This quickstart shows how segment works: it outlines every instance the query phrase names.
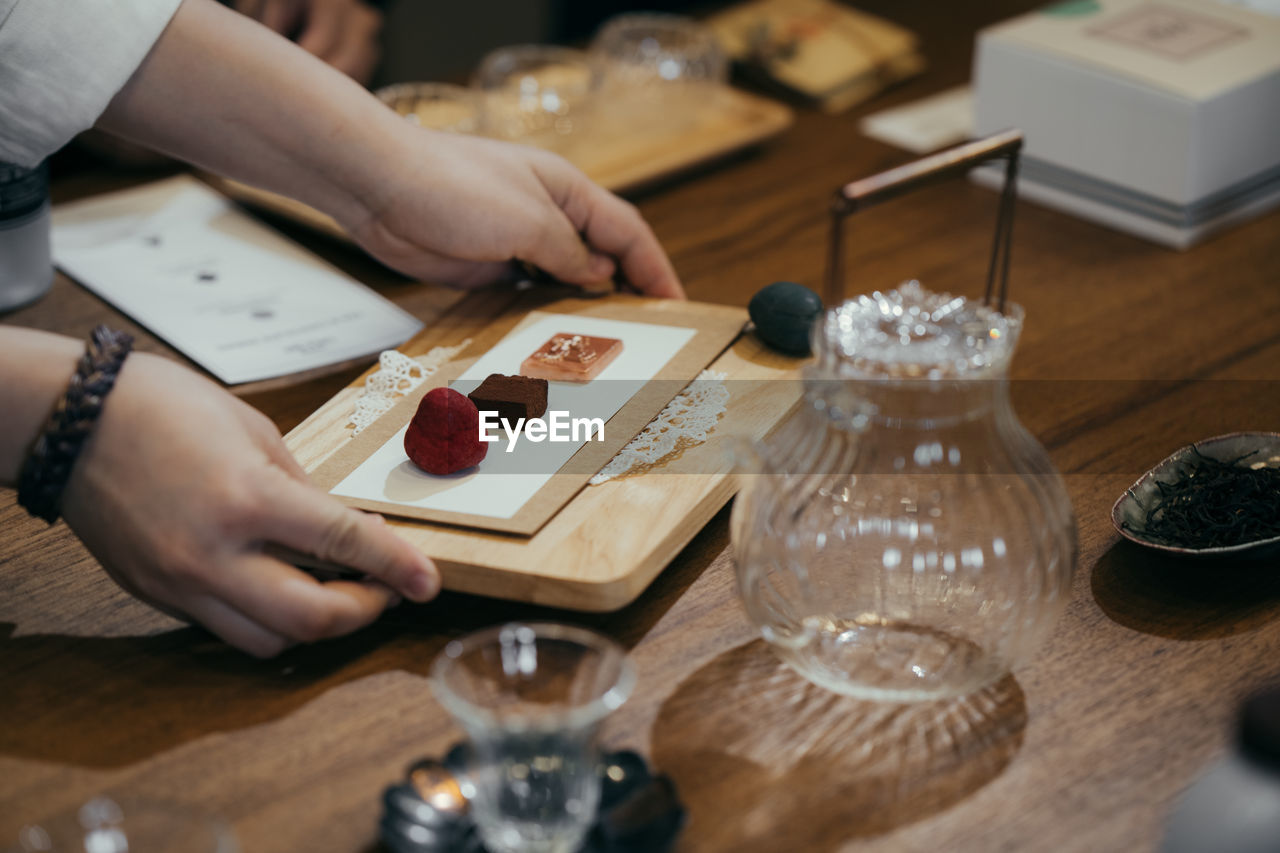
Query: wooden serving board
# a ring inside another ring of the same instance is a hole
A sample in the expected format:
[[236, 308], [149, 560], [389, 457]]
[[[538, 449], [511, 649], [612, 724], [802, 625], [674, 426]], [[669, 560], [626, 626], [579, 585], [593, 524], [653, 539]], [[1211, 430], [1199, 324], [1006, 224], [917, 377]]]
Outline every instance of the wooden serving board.
[[[678, 126], [654, 123], [641, 132], [595, 126], [590, 137], [564, 154], [595, 182], [619, 194], [664, 179], [760, 143], [784, 131], [795, 120], [792, 110], [783, 104], [726, 86], [718, 89], [713, 97], [706, 99], [706, 107], [697, 117]], [[210, 175], [205, 178], [223, 193], [244, 203], [300, 223], [340, 240], [350, 239], [343, 228], [332, 218], [296, 200], [235, 181]]]
[[[726, 374], [730, 398], [724, 415], [708, 442], [685, 449], [651, 470], [585, 488], [532, 537], [501, 534], [391, 517], [387, 523], [437, 562], [446, 589], [584, 611], [604, 612], [619, 609], [634, 600], [735, 492], [729, 436], [760, 440], [791, 411], [799, 397], [799, 384], [777, 382], [796, 377], [800, 361], [766, 350], [752, 333], [742, 334], [710, 366]], [[484, 338], [486, 328], [498, 318], [522, 315], [564, 294], [539, 291], [514, 294], [508, 291], [470, 296], [400, 350], [413, 358], [434, 348]], [[348, 420], [365, 381], [364, 375], [325, 404], [285, 437], [287, 444], [309, 472], [350, 440]], [[637, 312], [660, 322], [664, 311], [679, 311], [684, 304], [619, 296], [607, 298], [634, 302]]]

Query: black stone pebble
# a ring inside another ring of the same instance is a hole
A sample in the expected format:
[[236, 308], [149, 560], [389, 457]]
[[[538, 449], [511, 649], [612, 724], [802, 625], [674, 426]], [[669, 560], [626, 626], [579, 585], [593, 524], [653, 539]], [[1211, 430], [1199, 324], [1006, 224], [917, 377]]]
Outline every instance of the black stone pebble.
[[770, 347], [789, 355], [802, 356], [810, 354], [810, 332], [814, 322], [822, 314], [823, 308], [822, 302], [818, 295], [808, 288], [792, 282], [780, 281], [766, 286], [754, 295], [748, 306], [749, 314], [756, 328], [756, 334]]

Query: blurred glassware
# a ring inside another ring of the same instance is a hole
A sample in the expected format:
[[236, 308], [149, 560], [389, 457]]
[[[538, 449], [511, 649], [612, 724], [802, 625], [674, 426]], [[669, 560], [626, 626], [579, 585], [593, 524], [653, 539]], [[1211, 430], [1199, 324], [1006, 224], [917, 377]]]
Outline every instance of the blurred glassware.
[[605, 64], [611, 82], [620, 82], [628, 87], [652, 84], [699, 83], [727, 84], [729, 75], [728, 59], [710, 28], [691, 18], [670, 14], [639, 13], [616, 16], [603, 26], [593, 41], [591, 48], [593, 55]]
[[49, 192], [48, 166], [44, 163], [30, 169], [0, 161], [0, 313], [20, 308], [41, 298], [50, 290], [54, 279], [54, 272], [51, 256], [51, 206]]
[[481, 839], [492, 853], [568, 853], [578, 849], [595, 818], [601, 791], [597, 737], [601, 722], [628, 698], [635, 684], [635, 673], [622, 648], [612, 641], [585, 629], [545, 623], [514, 623], [477, 632], [449, 643], [431, 666], [431, 685], [438, 699], [468, 735], [470, 749], [466, 750], [461, 784]]
[[618, 15], [603, 26], [593, 41], [591, 48], [592, 57], [603, 70], [606, 106], [613, 124], [628, 119], [637, 127], [657, 121], [664, 127], [689, 123], [710, 107], [706, 99], [716, 97], [729, 79], [729, 61], [711, 29], [693, 19], [677, 15], [648, 13]]
[[1236, 742], [1228, 747], [1227, 753], [1184, 793], [1170, 816], [1160, 851], [1164, 853], [1199, 853], [1204, 850], [1219, 853], [1272, 853], [1280, 848], [1280, 686], [1250, 696], [1242, 708]]
[[483, 96], [484, 132], [491, 136], [535, 145], [562, 152], [589, 126], [601, 80], [601, 73], [584, 51], [549, 45], [521, 45], [496, 49], [483, 59], [473, 79], [473, 86]]
[[484, 124], [482, 99], [475, 91], [464, 87], [445, 83], [425, 82], [391, 84], [378, 90], [374, 93], [386, 104], [412, 122], [430, 129], [459, 133], [472, 134], [480, 132]]
[[74, 812], [66, 813], [24, 827], [19, 834], [17, 846], [10, 849], [14, 853], [236, 853], [239, 847], [233, 833], [223, 822], [184, 805], [156, 801], [124, 799], [118, 801], [105, 797], [96, 797]]
[[815, 362], [807, 369], [802, 406], [758, 455], [756, 476], [746, 476], [733, 510], [732, 532], [739, 587], [748, 613], [778, 654], [813, 683], [840, 693], [874, 700], [915, 701], [967, 694], [989, 684], [1023, 661], [1042, 643], [1069, 597], [1077, 550], [1074, 518], [1064, 486], [1044, 450], [1017, 420], [1010, 403], [1007, 370], [1022, 324], [1022, 308], [1008, 303], [1004, 314], [962, 298], [930, 293], [913, 280], [890, 292], [858, 297], [828, 312], [814, 330]]

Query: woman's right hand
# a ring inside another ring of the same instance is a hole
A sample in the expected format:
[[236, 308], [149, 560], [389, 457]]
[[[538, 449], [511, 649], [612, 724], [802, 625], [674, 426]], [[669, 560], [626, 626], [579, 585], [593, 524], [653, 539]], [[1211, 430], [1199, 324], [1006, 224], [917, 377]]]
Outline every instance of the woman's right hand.
[[[440, 589], [439, 575], [431, 561], [391, 531], [380, 516], [351, 510], [313, 487], [268, 418], [199, 375], [163, 358], [135, 352], [126, 361], [94, 431], [77, 462], [63, 496], [63, 516], [110, 575], [128, 592], [168, 613], [199, 622], [226, 641], [256, 656], [270, 657], [290, 645], [342, 635], [369, 624], [400, 595], [416, 601], [431, 599]], [[364, 572], [369, 580], [322, 582], [263, 552], [271, 542]]]

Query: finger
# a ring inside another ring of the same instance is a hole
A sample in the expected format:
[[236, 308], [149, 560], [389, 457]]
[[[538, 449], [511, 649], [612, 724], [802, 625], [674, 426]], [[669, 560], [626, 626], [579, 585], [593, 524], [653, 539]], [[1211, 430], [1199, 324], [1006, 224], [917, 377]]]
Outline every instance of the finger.
[[254, 20], [261, 20], [264, 4], [264, 0], [235, 0], [233, 7], [235, 10]]
[[462, 289], [475, 289], [499, 282], [512, 280], [513, 274], [512, 264], [505, 262], [477, 262], [449, 259], [439, 262], [433, 269], [431, 275], [427, 276], [427, 280]]
[[577, 230], [562, 210], [549, 205], [539, 218], [540, 227], [529, 243], [518, 251], [517, 259], [531, 263], [561, 281], [582, 286], [600, 285], [611, 277], [616, 269], [613, 260], [607, 256], [590, 251], [579, 235]]
[[288, 36], [298, 27], [302, 14], [302, 3], [297, 0], [262, 0], [260, 10], [257, 15], [258, 19], [266, 26], [279, 34]]
[[238, 556], [228, 570], [213, 574], [206, 580], [210, 592], [265, 629], [296, 642], [310, 643], [350, 633], [373, 622], [395, 598], [395, 593], [383, 584], [348, 581], [320, 582], [293, 567], [260, 553], [245, 553]]
[[255, 538], [280, 544], [369, 575], [414, 601], [425, 601], [434, 597], [440, 588], [439, 574], [431, 560], [372, 517], [344, 506], [336, 500], [312, 487], [281, 475], [261, 477], [258, 483], [264, 502], [275, 510], [255, 517]]
[[242, 422], [249, 433], [271, 462], [276, 465], [292, 478], [304, 483], [310, 483], [309, 476], [284, 442], [275, 424], [261, 412], [243, 401], [236, 401], [240, 403], [239, 411]]
[[235, 608], [211, 596], [201, 594], [183, 605], [183, 612], [227, 643], [259, 658], [273, 657], [290, 646], [289, 640], [277, 633], [269, 630], [246, 616]]
[[367, 41], [357, 42], [348, 38], [327, 60], [330, 65], [362, 85], [366, 85], [372, 77], [380, 58], [380, 51], [375, 42]]
[[306, 471], [293, 455], [283, 441], [276, 437], [274, 441], [269, 442], [267, 446], [267, 453], [272, 462], [279, 466], [288, 476], [301, 483], [310, 484], [310, 477]]
[[305, 25], [297, 40], [298, 45], [319, 58], [329, 61], [331, 57], [339, 48], [342, 38], [344, 20], [348, 17], [344, 7], [336, 4], [312, 2]]
[[491, 262], [473, 261], [444, 257], [424, 248], [413, 247], [405, 242], [392, 254], [382, 253], [378, 259], [388, 266], [408, 276], [430, 283], [466, 289], [479, 288], [511, 277], [511, 265], [506, 262], [495, 261]]
[[339, 44], [327, 59], [331, 65], [364, 85], [371, 78], [380, 58], [380, 49], [377, 37], [382, 25], [382, 13], [362, 3], [355, 3], [347, 17], [343, 36]]
[[575, 229], [582, 234], [593, 251], [617, 258], [627, 280], [642, 292], [653, 296], [684, 299], [684, 291], [667, 255], [646, 222], [634, 207], [591, 181], [567, 163], [550, 158], [535, 162], [535, 169]]
[[311, 484], [310, 477], [286, 445], [274, 425], [268, 420], [254, 418], [248, 426], [251, 433], [256, 437], [259, 447], [264, 451], [270, 462], [274, 464], [292, 479], [301, 483]]

